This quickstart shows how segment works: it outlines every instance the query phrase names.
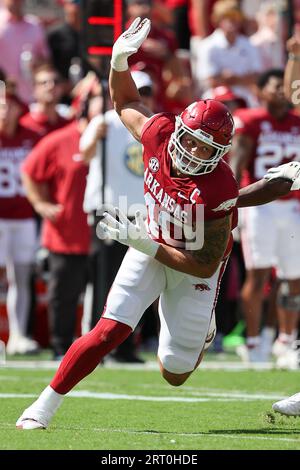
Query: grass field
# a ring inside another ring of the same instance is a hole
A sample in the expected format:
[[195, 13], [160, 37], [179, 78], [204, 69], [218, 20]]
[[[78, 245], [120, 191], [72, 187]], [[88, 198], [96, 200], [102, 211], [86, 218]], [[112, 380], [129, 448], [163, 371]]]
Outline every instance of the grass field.
[[276, 400], [300, 390], [300, 373], [270, 370], [226, 370], [200, 369], [181, 388], [173, 388], [162, 380], [157, 370], [142, 368], [138, 369], [115, 366], [99, 367], [94, 373], [79, 384], [71, 395], [67, 397], [47, 431], [21, 431], [15, 429], [15, 422], [20, 414], [49, 382], [55, 371], [28, 363], [27, 368], [19, 367], [16, 363], [0, 368], [0, 395], [1, 403], [0, 426], [0, 449], [65, 449], [126, 450], [145, 449], [165, 450], [240, 449], [300, 449], [300, 418], [285, 418], [271, 412], [271, 404]]

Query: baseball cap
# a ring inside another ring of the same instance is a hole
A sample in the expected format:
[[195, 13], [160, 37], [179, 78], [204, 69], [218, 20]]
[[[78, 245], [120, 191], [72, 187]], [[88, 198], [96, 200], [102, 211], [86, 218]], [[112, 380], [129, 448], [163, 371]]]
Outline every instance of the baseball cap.
[[152, 88], [153, 84], [153, 83], [150, 76], [146, 73], [141, 71], [134, 71], [132, 72], [131, 73], [132, 77], [136, 85], [137, 89], [140, 89], [145, 87]]
[[212, 99], [225, 103], [229, 101], [236, 101], [240, 107], [247, 107], [246, 102], [243, 98], [236, 95], [229, 87], [223, 86], [218, 86], [212, 90]]

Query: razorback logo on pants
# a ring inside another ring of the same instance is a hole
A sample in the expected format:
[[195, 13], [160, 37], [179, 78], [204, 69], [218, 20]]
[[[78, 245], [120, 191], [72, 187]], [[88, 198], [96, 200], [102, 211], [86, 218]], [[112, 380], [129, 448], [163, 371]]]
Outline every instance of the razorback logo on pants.
[[193, 284], [193, 285], [195, 289], [195, 290], [204, 291], [210, 291], [211, 289], [207, 284], [203, 283], [198, 283], [200, 284]]

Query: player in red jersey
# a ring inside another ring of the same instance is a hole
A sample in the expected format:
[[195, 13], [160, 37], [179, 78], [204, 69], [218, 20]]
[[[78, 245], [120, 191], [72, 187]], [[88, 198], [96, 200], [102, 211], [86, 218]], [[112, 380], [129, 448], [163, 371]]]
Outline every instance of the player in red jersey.
[[[300, 233], [300, 191], [291, 191], [289, 194], [263, 207], [249, 207], [242, 212], [241, 237], [247, 273], [246, 280], [242, 290], [242, 298], [247, 327], [247, 348], [245, 357], [252, 362], [263, 362], [269, 360], [275, 330], [264, 328], [260, 336], [260, 325], [264, 285], [271, 271], [272, 267], [276, 267], [278, 279], [282, 280], [278, 298], [279, 328], [279, 337], [274, 344], [273, 351], [276, 356], [281, 357], [278, 364], [282, 364], [282, 356], [288, 351], [295, 337], [293, 331], [297, 333], [298, 315], [300, 308], [300, 252], [298, 248]], [[269, 168], [292, 161], [300, 161], [300, 117], [290, 110], [290, 104], [284, 95], [282, 70], [275, 69], [267, 71], [261, 75], [258, 84], [263, 105], [259, 108], [237, 111], [235, 115], [236, 133], [233, 142], [232, 161], [235, 167], [236, 177], [240, 179], [243, 187], [262, 178]]]
[[30, 280], [35, 253], [37, 246], [36, 227], [33, 210], [25, 194], [24, 188], [21, 182], [20, 166], [39, 138], [38, 134], [22, 126], [20, 120], [24, 107], [15, 95], [0, 96], [0, 279], [5, 270], [8, 282], [7, 303], [7, 309], [9, 325], [9, 340], [7, 344], [7, 353], [11, 355], [37, 352], [38, 348], [37, 342], [28, 337], [27, 331], [30, 300]]
[[[127, 65], [128, 56], [136, 52], [150, 30], [150, 21], [146, 19], [140, 22], [139, 17], [114, 45], [110, 78], [110, 90], [113, 103], [123, 122], [131, 132], [144, 146], [145, 180], [145, 191], [148, 214], [147, 226], [137, 211], [135, 225], [118, 210], [106, 214], [99, 228], [101, 236], [105, 235], [131, 247], [126, 255], [110, 291], [103, 315], [94, 329], [86, 335], [76, 340], [66, 354], [54, 378], [33, 405], [26, 409], [15, 425], [22, 429], [37, 429], [46, 428], [66, 393], [95, 368], [104, 356], [124, 340], [136, 325], [147, 306], [160, 295], [160, 310], [161, 328], [159, 340], [158, 358], [162, 375], [171, 385], [178, 386], [183, 384], [200, 362], [215, 333], [214, 311], [220, 279], [230, 252], [232, 228], [236, 225], [236, 203], [239, 196], [235, 180], [229, 167], [221, 159], [229, 149], [233, 132], [233, 120], [227, 108], [215, 100], [200, 101], [189, 106], [181, 115], [176, 117], [165, 113], [154, 115], [143, 106]], [[289, 191], [296, 176], [296, 169], [287, 169], [281, 182], [261, 181], [240, 193], [240, 205], [261, 204]], [[192, 236], [195, 222], [201, 224], [197, 218], [197, 208], [204, 216], [204, 244], [202, 248], [197, 236]]]

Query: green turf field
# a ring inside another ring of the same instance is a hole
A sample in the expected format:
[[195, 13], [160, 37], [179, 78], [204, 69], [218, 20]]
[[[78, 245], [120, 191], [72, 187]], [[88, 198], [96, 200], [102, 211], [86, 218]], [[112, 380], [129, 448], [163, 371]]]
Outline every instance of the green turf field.
[[174, 388], [165, 383], [156, 370], [132, 370], [118, 366], [117, 368], [99, 367], [95, 372], [76, 387], [74, 396], [67, 397], [48, 430], [40, 431], [21, 431], [15, 429], [15, 421], [23, 410], [49, 382], [53, 375], [53, 370], [36, 368], [29, 369], [15, 367], [0, 368], [0, 397], [1, 403], [0, 426], [0, 449], [93, 449], [97, 450], [130, 449], [178, 450], [227, 449], [300, 449], [300, 418], [284, 418], [271, 412], [271, 402], [300, 390], [300, 372], [271, 371], [246, 371], [198, 370], [183, 387]]

